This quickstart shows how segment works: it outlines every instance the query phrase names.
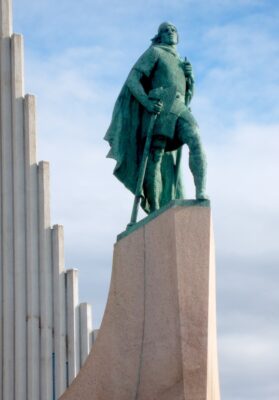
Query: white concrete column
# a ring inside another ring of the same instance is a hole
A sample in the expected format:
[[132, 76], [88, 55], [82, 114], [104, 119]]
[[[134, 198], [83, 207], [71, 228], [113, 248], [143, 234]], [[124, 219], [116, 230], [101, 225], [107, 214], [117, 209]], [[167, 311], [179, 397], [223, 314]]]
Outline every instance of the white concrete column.
[[216, 305], [216, 271], [214, 267], [215, 265], [215, 243], [214, 239], [213, 224], [211, 220], [210, 233], [210, 259], [209, 263], [211, 267], [209, 270], [209, 291], [208, 314], [208, 349], [207, 372], [207, 399], [220, 399], [220, 393], [219, 372], [218, 358], [217, 339], [217, 328]]
[[81, 368], [88, 356], [92, 346], [92, 308], [90, 304], [86, 303], [81, 303], [79, 307], [80, 313], [80, 366]]
[[26, 202], [26, 249], [27, 271], [26, 277], [27, 283], [27, 400], [39, 399], [40, 393], [40, 354], [39, 317], [40, 313], [39, 306], [40, 302], [39, 293], [39, 256], [38, 225], [38, 170], [36, 162], [36, 122], [35, 97], [30, 95], [26, 95], [24, 103], [24, 123], [25, 145], [25, 180]]
[[40, 376], [41, 374], [40, 385], [41, 391], [40, 396], [40, 400], [49, 400], [52, 396], [52, 354], [53, 350], [52, 335], [52, 329], [53, 325], [52, 316], [52, 281], [51, 248], [50, 212], [49, 201], [49, 163], [42, 161], [39, 164], [39, 249], [40, 275], [39, 279], [40, 285], [40, 308], [41, 324], [40, 347], [40, 363], [41, 367]]
[[13, 143], [13, 180], [14, 198], [13, 202], [14, 214], [14, 244], [15, 304], [15, 398], [25, 400], [27, 396], [27, 387], [26, 382], [27, 378], [26, 369], [26, 360], [27, 354], [26, 349], [27, 345], [26, 302], [26, 248], [25, 227], [26, 223], [25, 216], [25, 178], [24, 169], [25, 165], [24, 138], [23, 90], [23, 39], [21, 35], [12, 35], [11, 45], [12, 88], [12, 125], [13, 135], [12, 139]]
[[66, 270], [66, 296], [67, 318], [67, 334], [68, 342], [67, 346], [68, 352], [68, 361], [69, 383], [71, 383], [77, 374], [79, 370], [80, 366], [79, 331], [79, 310], [78, 306], [79, 302], [78, 295], [78, 270], [74, 269]]
[[58, 398], [66, 390], [66, 316], [65, 293], [65, 284], [66, 286], [64, 267], [64, 237], [63, 226], [59, 225], [55, 225], [52, 230], [53, 266], [53, 291], [54, 313], [54, 341], [55, 363], [55, 376], [56, 386], [55, 391]]
[[92, 337], [92, 346], [96, 340], [98, 335], [99, 329], [95, 329], [95, 331], [94, 329], [91, 335]]
[[[1, 213], [2, 207], [2, 173], [1, 175], [2, 167], [2, 155], [1, 153], [0, 164], [0, 400], [3, 400], [2, 391], [3, 385], [3, 381], [2, 377], [3, 371], [2, 365], [3, 365], [3, 332], [3, 287], [2, 289], [3, 281], [3, 275], [2, 271], [3, 267], [2, 256], [2, 211]], [[1, 149], [2, 137], [2, 133], [0, 129], [0, 147]]]
[[[14, 219], [13, 212], [13, 174], [12, 151], [12, 136], [11, 83], [11, 43], [10, 38], [2, 36], [0, 46], [0, 71], [1, 101], [1, 116], [0, 127], [2, 134], [1, 152], [2, 164], [2, 258], [3, 297], [3, 395], [3, 399], [8, 400], [14, 400], [14, 265], [13, 242], [13, 223]], [[4, 12], [7, 2], [1, 2], [1, 12], [2, 30], [3, 28], [3, 23], [6, 22]]]
[[11, 0], [1, 0], [0, 3], [0, 33], [1, 37], [8, 37], [11, 35], [12, 31], [12, 4]]

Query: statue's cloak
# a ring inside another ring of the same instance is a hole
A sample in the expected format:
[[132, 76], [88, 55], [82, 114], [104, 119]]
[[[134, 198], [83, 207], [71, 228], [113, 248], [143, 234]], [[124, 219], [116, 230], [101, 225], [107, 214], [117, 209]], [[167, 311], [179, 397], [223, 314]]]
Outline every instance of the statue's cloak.
[[[117, 99], [112, 116], [112, 120], [104, 139], [108, 141], [111, 148], [107, 156], [116, 160], [116, 165], [114, 170], [114, 174], [134, 195], [135, 193], [139, 170], [143, 152], [147, 128], [151, 114], [149, 114], [133, 95], [125, 83]], [[160, 191], [160, 208], [174, 199], [184, 198], [180, 168], [179, 169], [180, 159], [176, 154], [181, 150], [165, 151], [162, 161], [161, 166], [162, 185]], [[150, 82], [152, 69], [159, 57], [169, 54], [169, 50], [163, 45], [151, 46], [140, 58], [133, 67], [144, 73], [142, 84], [147, 94], [151, 88]], [[147, 213], [151, 210], [143, 189], [141, 206]], [[177, 60], [177, 53], [172, 53], [172, 57]], [[175, 164], [178, 159], [178, 165]], [[186, 110], [185, 104], [183, 107]]]
[[[131, 93], [125, 83], [116, 102], [113, 113], [111, 122], [104, 139], [109, 142], [111, 148], [107, 156], [109, 158], [116, 159], [116, 165], [114, 170], [114, 174], [134, 195], [135, 193], [139, 170], [143, 152], [144, 141], [142, 138], [146, 123], [143, 127], [143, 121], [146, 120], [146, 112], [143, 107]], [[160, 196], [160, 208], [173, 199], [179, 199], [184, 197], [182, 183], [181, 174], [179, 170], [179, 165], [176, 166], [176, 161], [177, 151], [171, 151], [164, 154], [161, 167], [162, 181], [162, 186]], [[148, 201], [143, 191], [141, 206], [148, 214], [150, 210]], [[176, 172], [178, 175], [177, 184], [175, 189]]]

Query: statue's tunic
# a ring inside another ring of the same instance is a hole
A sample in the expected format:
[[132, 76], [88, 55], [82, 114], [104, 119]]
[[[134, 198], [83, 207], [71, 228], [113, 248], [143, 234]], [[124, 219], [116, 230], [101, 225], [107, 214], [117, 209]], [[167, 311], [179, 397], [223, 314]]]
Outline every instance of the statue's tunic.
[[[160, 207], [175, 199], [184, 198], [181, 176], [179, 172], [176, 188], [174, 183], [177, 171], [176, 158], [176, 150], [182, 143], [175, 142], [175, 128], [177, 120], [180, 117], [187, 120], [190, 130], [197, 125], [185, 103], [185, 97], [190, 96], [187, 92], [186, 80], [182, 66], [183, 61], [179, 57], [175, 51], [163, 45], [152, 45], [137, 61], [133, 68], [142, 73], [141, 83], [147, 94], [153, 89], [159, 88], [176, 87], [177, 96], [170, 113], [161, 112], [154, 128], [154, 134], [167, 137], [167, 147], [161, 163], [161, 172], [164, 183], [160, 199]], [[150, 115], [132, 94], [129, 89], [127, 83], [125, 83], [115, 104], [111, 123], [105, 136], [111, 147], [108, 157], [116, 160], [114, 175], [130, 190], [135, 194], [139, 168], [142, 156], [144, 142], [143, 139], [145, 135]], [[149, 213], [149, 204], [143, 192], [142, 208]]]
[[146, 77], [150, 78], [150, 89], [162, 87], [170, 87], [175, 86], [178, 92], [184, 96], [186, 92], [186, 80], [182, 65], [182, 61], [176, 52], [168, 46], [164, 45], [157, 45], [155, 46], [151, 46], [139, 59], [136, 63], [133, 68], [143, 73]]
[[[169, 46], [161, 45], [152, 46], [142, 55], [136, 63], [133, 68], [143, 74], [142, 82], [147, 94], [151, 90], [161, 87], [166, 88], [175, 86], [177, 94], [174, 103], [170, 112], [166, 113], [162, 111], [157, 119], [154, 129], [154, 134], [167, 137], [167, 150], [173, 150], [180, 147], [181, 143], [177, 142], [174, 137], [177, 118], [180, 117], [187, 121], [188, 129], [192, 130], [197, 128], [197, 123], [185, 103], [185, 98], [188, 102], [188, 94], [187, 82], [183, 68], [183, 61], [174, 49]], [[144, 121], [142, 133], [144, 137], [146, 133], [146, 128], [150, 114], [145, 112], [143, 116]]]

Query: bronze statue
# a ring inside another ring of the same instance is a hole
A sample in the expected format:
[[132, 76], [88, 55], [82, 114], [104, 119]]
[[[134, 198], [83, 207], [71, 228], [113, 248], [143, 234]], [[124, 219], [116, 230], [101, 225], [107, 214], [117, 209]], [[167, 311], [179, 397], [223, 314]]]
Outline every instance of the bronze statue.
[[[177, 52], [178, 35], [176, 27], [172, 23], [165, 22], [160, 25], [157, 34], [152, 40], [151, 45], [134, 65], [123, 87], [115, 105], [111, 123], [105, 137], [111, 147], [108, 157], [114, 158], [117, 162], [114, 173], [119, 180], [141, 200], [141, 205], [147, 213], [155, 211], [173, 199], [180, 199], [184, 197], [180, 173], [181, 147], [186, 143], [189, 149], [189, 166], [193, 176], [196, 190], [196, 200], [203, 200], [207, 199], [205, 192], [206, 168], [206, 162], [200, 139], [198, 125], [189, 108], [189, 104], [192, 98], [194, 89], [194, 79], [191, 65], [186, 59], [182, 60]], [[144, 148], [149, 153], [144, 162]], [[149, 134], [151, 142], [147, 145]]]

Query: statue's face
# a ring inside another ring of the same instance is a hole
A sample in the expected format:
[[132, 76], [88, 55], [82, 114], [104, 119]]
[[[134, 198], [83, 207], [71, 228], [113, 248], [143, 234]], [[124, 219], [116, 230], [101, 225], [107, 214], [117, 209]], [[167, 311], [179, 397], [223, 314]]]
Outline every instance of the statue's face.
[[169, 45], [174, 45], [178, 43], [178, 36], [177, 31], [175, 26], [168, 24], [166, 24], [162, 29], [160, 32], [160, 35], [161, 43]]

